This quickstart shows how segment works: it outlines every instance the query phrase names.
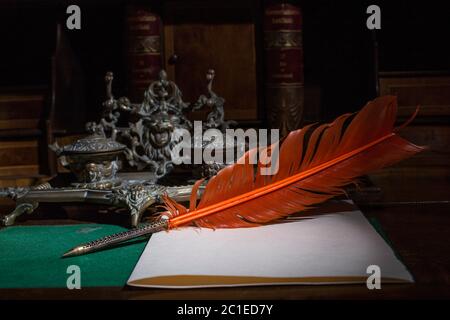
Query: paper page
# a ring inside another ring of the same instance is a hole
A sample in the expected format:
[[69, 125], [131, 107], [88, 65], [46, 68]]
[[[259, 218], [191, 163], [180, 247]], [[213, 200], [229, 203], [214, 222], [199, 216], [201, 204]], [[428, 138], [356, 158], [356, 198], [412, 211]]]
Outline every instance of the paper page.
[[128, 285], [170, 288], [290, 284], [365, 283], [368, 276], [367, 267], [371, 265], [380, 266], [382, 282], [413, 282], [412, 278], [402, 263], [397, 259], [392, 250], [373, 228], [360, 211], [354, 211], [317, 216], [311, 219], [251, 228], [209, 230], [190, 227], [154, 234], [148, 243], [128, 282]]

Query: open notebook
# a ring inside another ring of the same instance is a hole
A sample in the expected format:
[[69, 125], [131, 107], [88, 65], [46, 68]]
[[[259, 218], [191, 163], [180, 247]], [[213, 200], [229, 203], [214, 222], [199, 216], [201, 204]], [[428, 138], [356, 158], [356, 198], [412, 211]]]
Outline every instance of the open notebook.
[[365, 283], [368, 277], [367, 266], [378, 265], [381, 271], [381, 283], [392, 282], [413, 282], [412, 277], [404, 266], [397, 258], [392, 250], [366, 219], [361, 212], [356, 210], [316, 216], [311, 219], [296, 220], [254, 228], [209, 230], [190, 227], [154, 234], [149, 241], [128, 281], [128, 285], [146, 287], [175, 288], [294, 284]]

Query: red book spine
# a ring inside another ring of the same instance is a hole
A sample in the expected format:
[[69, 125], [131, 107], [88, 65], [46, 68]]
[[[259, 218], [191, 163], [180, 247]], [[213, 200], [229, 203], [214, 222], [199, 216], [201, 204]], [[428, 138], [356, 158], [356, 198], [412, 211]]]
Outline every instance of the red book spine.
[[126, 12], [126, 20], [127, 51], [129, 94], [131, 99], [138, 101], [142, 100], [144, 91], [146, 90], [150, 83], [158, 78], [158, 74], [162, 67], [161, 40], [162, 25], [160, 17], [152, 11], [147, 6], [139, 5], [128, 5]]
[[300, 125], [303, 113], [304, 89], [303, 57], [302, 34], [302, 13], [300, 7], [287, 3], [273, 3], [266, 6], [264, 12], [264, 38], [265, 62], [266, 105], [269, 111], [268, 118], [271, 128], [280, 128], [280, 134], [284, 136], [290, 131], [297, 129]]

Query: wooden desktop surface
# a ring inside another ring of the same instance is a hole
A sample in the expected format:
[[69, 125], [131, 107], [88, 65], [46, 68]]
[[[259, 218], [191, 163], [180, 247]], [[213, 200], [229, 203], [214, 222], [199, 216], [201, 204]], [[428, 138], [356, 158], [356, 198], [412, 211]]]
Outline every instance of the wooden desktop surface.
[[[439, 174], [421, 177], [403, 177], [390, 175], [379, 176], [374, 179], [383, 191], [383, 198], [377, 201], [361, 201], [359, 207], [367, 217], [374, 217], [378, 220], [396, 252], [415, 278], [415, 284], [382, 284], [381, 290], [368, 290], [365, 285], [278, 286], [227, 288], [193, 289], [181, 290], [132, 288], [134, 287], [83, 288], [79, 290], [57, 289], [0, 289], [0, 299], [180, 299], [184, 300], [195, 299], [413, 299], [450, 298], [450, 206], [448, 177]], [[77, 220], [41, 219], [34, 219], [31, 216], [20, 224], [48, 224], [77, 223]]]

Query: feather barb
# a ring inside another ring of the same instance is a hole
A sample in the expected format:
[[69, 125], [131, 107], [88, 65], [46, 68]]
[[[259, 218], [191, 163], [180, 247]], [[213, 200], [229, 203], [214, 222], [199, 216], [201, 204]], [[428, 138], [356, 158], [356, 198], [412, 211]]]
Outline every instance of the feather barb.
[[202, 217], [227, 209], [237, 204], [240, 204], [244, 202], [249, 201], [260, 196], [274, 191], [313, 175], [355, 155], [395, 135], [392, 133], [381, 138], [375, 141], [341, 156], [316, 167], [306, 171], [299, 173], [288, 178], [274, 183], [266, 187], [256, 189], [250, 192], [207, 207], [202, 209], [199, 209], [183, 215], [179, 215], [170, 220], [169, 226], [172, 228], [180, 226]]
[[[392, 96], [384, 96], [370, 102], [358, 113], [341, 115], [333, 123], [319, 125], [313, 124], [292, 132], [282, 141], [265, 148], [258, 148], [248, 151], [238, 162], [223, 169], [214, 177], [210, 179], [203, 192], [202, 198], [197, 206], [197, 191], [201, 183], [197, 182], [193, 189], [189, 209], [168, 198], [165, 199], [166, 207], [170, 214], [169, 227], [174, 228], [190, 223], [205, 228], [254, 227], [296, 212], [307, 210], [339, 194], [344, 194], [344, 186], [355, 181], [360, 176], [392, 164], [409, 157], [425, 149], [408, 142], [397, 135], [393, 127], [395, 122], [398, 101]], [[272, 174], [265, 174], [261, 171], [267, 168], [268, 153], [277, 155], [271, 158], [278, 170]], [[256, 167], [247, 161], [259, 153], [260, 159]], [[405, 124], [412, 122], [418, 110]], [[280, 147], [274, 153], [272, 147]]]

